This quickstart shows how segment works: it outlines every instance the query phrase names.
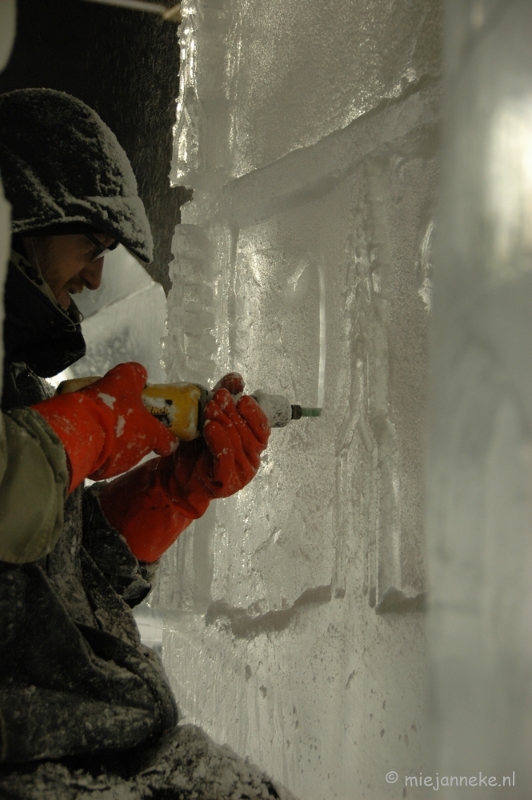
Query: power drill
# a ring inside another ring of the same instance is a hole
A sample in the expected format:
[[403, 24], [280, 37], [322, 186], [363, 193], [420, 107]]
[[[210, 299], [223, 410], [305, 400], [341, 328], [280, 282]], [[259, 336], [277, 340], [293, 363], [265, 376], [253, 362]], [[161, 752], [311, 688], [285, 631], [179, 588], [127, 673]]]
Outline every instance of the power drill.
[[[183, 382], [183, 383], [147, 385], [142, 392], [142, 397], [147, 409], [182, 441], [190, 441], [201, 435], [203, 427], [203, 409], [212, 395], [210, 391], [201, 385]], [[273, 395], [257, 390], [251, 395], [267, 416], [272, 428], [286, 426], [290, 420], [297, 420], [303, 417], [317, 417], [321, 415], [321, 409], [304, 407], [291, 403], [283, 396]], [[57, 395], [76, 391], [96, 381], [98, 377], [65, 380], [57, 387]], [[238, 400], [239, 394], [234, 399]]]

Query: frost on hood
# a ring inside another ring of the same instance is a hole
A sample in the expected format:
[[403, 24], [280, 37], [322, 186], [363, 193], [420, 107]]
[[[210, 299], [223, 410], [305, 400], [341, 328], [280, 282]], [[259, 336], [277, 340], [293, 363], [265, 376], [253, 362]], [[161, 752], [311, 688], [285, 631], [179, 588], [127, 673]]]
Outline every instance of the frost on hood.
[[65, 93], [49, 89], [21, 89], [0, 96], [0, 164], [6, 195], [13, 208], [12, 216], [13, 232], [19, 234], [40, 231], [59, 225], [88, 224], [118, 239], [143, 262], [152, 260], [153, 242], [143, 203], [138, 195], [136, 180], [126, 154], [113, 133], [93, 110], [80, 100]]

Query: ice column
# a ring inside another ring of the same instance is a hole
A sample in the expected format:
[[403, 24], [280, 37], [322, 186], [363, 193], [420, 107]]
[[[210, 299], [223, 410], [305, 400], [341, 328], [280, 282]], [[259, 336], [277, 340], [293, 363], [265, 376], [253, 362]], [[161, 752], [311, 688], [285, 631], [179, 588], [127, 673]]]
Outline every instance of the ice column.
[[[448, 102], [442, 212], [440, 222], [432, 351], [431, 428], [428, 523], [431, 583], [431, 655], [433, 677], [432, 708], [437, 737], [437, 768], [441, 774], [494, 778], [496, 788], [477, 788], [477, 797], [529, 797], [532, 784], [532, 504], [532, 51], [530, 44], [532, 9], [530, 2], [448, 0], [446, 30]], [[449, 797], [464, 798], [463, 789], [447, 790]]]
[[239, 496], [212, 505], [206, 517], [185, 533], [165, 559], [154, 604], [166, 613], [163, 657], [184, 716], [262, 766], [302, 798], [398, 797], [398, 788], [384, 780], [390, 769], [402, 774], [424, 769], [425, 717], [424, 546], [422, 515], [427, 324], [431, 301], [433, 220], [438, 164], [440, 14], [437, 0], [411, 0], [401, 3], [362, 0], [184, 0], [181, 33], [182, 61], [172, 180], [195, 190], [175, 234], [165, 360], [169, 379], [212, 381], [231, 368], [243, 373], [251, 390], [261, 388], [306, 405], [323, 405], [324, 415], [274, 432], [259, 475]]

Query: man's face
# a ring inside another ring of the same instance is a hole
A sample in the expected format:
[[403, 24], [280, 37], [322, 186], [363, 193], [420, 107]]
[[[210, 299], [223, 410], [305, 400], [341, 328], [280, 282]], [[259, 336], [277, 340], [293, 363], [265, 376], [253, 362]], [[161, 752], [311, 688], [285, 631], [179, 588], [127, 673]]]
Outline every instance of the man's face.
[[[94, 261], [95, 245], [83, 234], [69, 234], [71, 235], [33, 237], [24, 239], [28, 256], [33, 265], [40, 268], [42, 274], [53, 293], [58, 303], [66, 311], [72, 301], [70, 295], [82, 292], [84, 288], [94, 290], [100, 287], [104, 261], [103, 256]], [[96, 232], [93, 236], [104, 245], [109, 246], [114, 242], [112, 237]]]

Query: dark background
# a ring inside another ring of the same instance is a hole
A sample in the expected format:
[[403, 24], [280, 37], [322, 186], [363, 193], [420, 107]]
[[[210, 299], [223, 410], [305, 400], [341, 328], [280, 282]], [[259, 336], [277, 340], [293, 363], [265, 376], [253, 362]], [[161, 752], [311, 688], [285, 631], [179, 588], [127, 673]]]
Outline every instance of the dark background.
[[175, 23], [163, 21], [159, 15], [112, 7], [82, 0], [17, 0], [17, 34], [11, 58], [0, 78], [0, 92], [26, 87], [47, 87], [65, 91], [80, 98], [96, 110], [113, 131], [129, 156], [152, 229], [155, 245], [154, 261], [146, 268], [152, 277], [169, 290], [168, 265], [171, 259], [171, 240], [175, 226], [180, 220], [180, 207], [190, 196], [183, 187], [170, 188], [168, 176], [170, 168], [172, 141], [172, 127], [175, 122], [175, 102], [178, 95], [179, 49], [177, 34], [179, 29]]

